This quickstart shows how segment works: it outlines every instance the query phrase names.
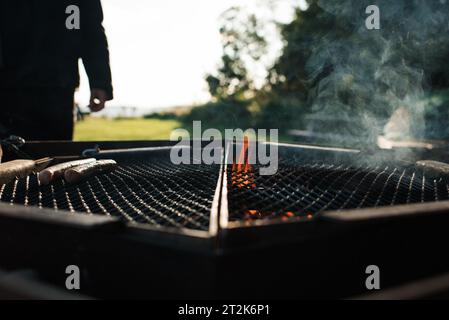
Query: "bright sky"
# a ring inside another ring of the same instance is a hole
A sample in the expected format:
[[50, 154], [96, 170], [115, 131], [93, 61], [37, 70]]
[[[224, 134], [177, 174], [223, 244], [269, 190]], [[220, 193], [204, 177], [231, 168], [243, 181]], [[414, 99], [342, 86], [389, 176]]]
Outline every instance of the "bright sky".
[[[205, 74], [214, 70], [219, 62], [222, 51], [220, 40], [218, 19], [221, 13], [235, 5], [255, 5], [258, 0], [102, 0], [105, 17], [104, 25], [109, 39], [111, 62], [115, 92], [115, 100], [109, 103], [110, 106], [131, 106], [148, 109], [156, 109], [166, 107], [195, 104], [205, 102], [210, 99], [204, 79]], [[88, 104], [89, 93], [87, 78], [82, 70], [81, 87], [76, 99], [82, 107]]]

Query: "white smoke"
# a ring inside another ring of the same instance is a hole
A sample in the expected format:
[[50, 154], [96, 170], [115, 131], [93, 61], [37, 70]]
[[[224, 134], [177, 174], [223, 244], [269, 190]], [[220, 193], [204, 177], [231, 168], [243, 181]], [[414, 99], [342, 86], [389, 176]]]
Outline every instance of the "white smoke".
[[[313, 53], [306, 66], [311, 79], [317, 78], [310, 95], [313, 113], [331, 115], [337, 118], [345, 118], [353, 125], [336, 129], [342, 132], [358, 136], [361, 142], [372, 141], [384, 130], [386, 135], [394, 139], [422, 138], [425, 128], [424, 114], [425, 108], [424, 97], [429, 88], [429, 73], [448, 67], [449, 55], [449, 4], [444, 0], [382, 0], [376, 1], [352, 0], [319, 0], [318, 4], [325, 12], [329, 19], [335, 19], [335, 29], [330, 31], [324, 36], [316, 37], [313, 42]], [[364, 23], [367, 16], [365, 10], [368, 5], [376, 5], [380, 8], [381, 30], [367, 30]], [[385, 127], [385, 119], [393, 115], [390, 121]]]

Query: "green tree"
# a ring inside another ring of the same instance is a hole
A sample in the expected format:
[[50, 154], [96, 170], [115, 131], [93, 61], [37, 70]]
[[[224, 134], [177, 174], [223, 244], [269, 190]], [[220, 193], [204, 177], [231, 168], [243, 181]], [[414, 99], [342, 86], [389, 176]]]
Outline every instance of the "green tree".
[[266, 40], [261, 34], [263, 26], [254, 14], [248, 12], [240, 7], [233, 7], [223, 13], [221, 17], [221, 25], [220, 32], [222, 40], [223, 52], [220, 65], [217, 71], [213, 74], [207, 75], [206, 80], [208, 84], [211, 95], [216, 100], [243, 100], [253, 96], [255, 89], [254, 82], [248, 70], [248, 66], [251, 62], [259, 60], [266, 52], [267, 45]]
[[315, 86], [318, 81], [330, 71], [331, 65], [324, 65], [318, 71], [311, 74], [306, 68], [307, 64], [313, 53], [316, 46], [317, 39], [324, 37], [329, 33], [329, 30], [335, 30], [336, 22], [334, 18], [323, 11], [318, 5], [316, 0], [308, 1], [308, 7], [306, 11], [296, 7], [294, 19], [290, 23], [279, 26], [281, 35], [285, 43], [284, 49], [282, 54], [270, 71], [267, 81], [267, 88], [276, 96], [298, 99], [303, 102], [307, 99], [308, 93], [311, 88]]

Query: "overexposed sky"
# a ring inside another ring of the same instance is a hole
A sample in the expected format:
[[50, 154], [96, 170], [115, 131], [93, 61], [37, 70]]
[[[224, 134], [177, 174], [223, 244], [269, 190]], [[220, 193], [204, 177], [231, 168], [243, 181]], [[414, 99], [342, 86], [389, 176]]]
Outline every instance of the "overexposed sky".
[[[115, 97], [109, 106], [134, 106], [139, 108], [154, 109], [175, 106], [196, 104], [206, 102], [210, 98], [204, 78], [205, 74], [214, 70], [219, 62], [222, 52], [219, 31], [219, 17], [222, 12], [235, 5], [257, 6], [257, 0], [102, 0], [105, 17], [104, 25], [109, 40]], [[87, 79], [82, 69], [81, 87], [76, 99], [82, 107], [88, 104], [89, 92]], [[290, 13], [287, 9], [283, 15]]]

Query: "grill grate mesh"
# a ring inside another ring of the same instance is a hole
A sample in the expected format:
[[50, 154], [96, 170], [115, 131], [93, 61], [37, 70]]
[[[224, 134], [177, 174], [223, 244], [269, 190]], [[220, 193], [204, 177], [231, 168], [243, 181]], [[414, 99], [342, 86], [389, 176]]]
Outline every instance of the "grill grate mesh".
[[373, 164], [354, 155], [349, 156], [345, 159], [332, 159], [317, 161], [326, 157], [316, 155], [312, 156], [308, 153], [300, 156], [298, 154], [281, 157], [278, 172], [272, 176], [259, 176], [259, 166], [255, 165], [249, 170], [234, 170], [232, 166], [228, 166], [228, 188], [229, 220], [249, 222], [253, 220], [268, 219], [311, 219], [317, 214], [324, 211], [385, 206], [432, 201], [449, 200], [448, 186], [444, 180], [427, 178], [422, 172], [417, 171], [413, 168], [385, 164]]
[[[270, 176], [259, 176], [259, 165], [237, 167], [228, 164], [227, 180], [229, 221], [247, 222], [263, 219], [310, 219], [322, 211], [384, 206], [432, 201], [449, 200], [449, 188], [444, 179], [431, 179], [413, 167], [373, 160], [361, 155], [333, 152], [317, 152], [309, 150], [298, 152], [280, 149], [279, 168], [277, 174]], [[143, 152], [125, 154], [115, 157], [120, 166], [116, 171], [96, 176], [75, 185], [68, 185], [62, 180], [48, 186], [40, 186], [35, 174], [0, 187], [0, 202], [53, 209], [64, 212], [111, 215], [132, 223], [201, 230], [209, 230], [210, 214], [220, 172], [220, 165], [173, 165], [166, 153]]]
[[6, 185], [0, 186], [0, 201], [12, 204], [20, 204], [30, 206], [90, 214], [101, 214], [115, 216], [132, 223], [137, 223], [180, 228], [187, 228], [201, 230], [208, 230], [209, 226], [210, 212], [219, 174], [219, 166], [193, 165], [175, 165], [171, 163], [168, 157], [147, 158], [146, 160], [119, 162], [119, 168], [113, 172], [96, 176], [76, 185], [68, 185], [62, 180], [48, 186], [39, 186], [36, 174], [23, 179], [18, 179]]

